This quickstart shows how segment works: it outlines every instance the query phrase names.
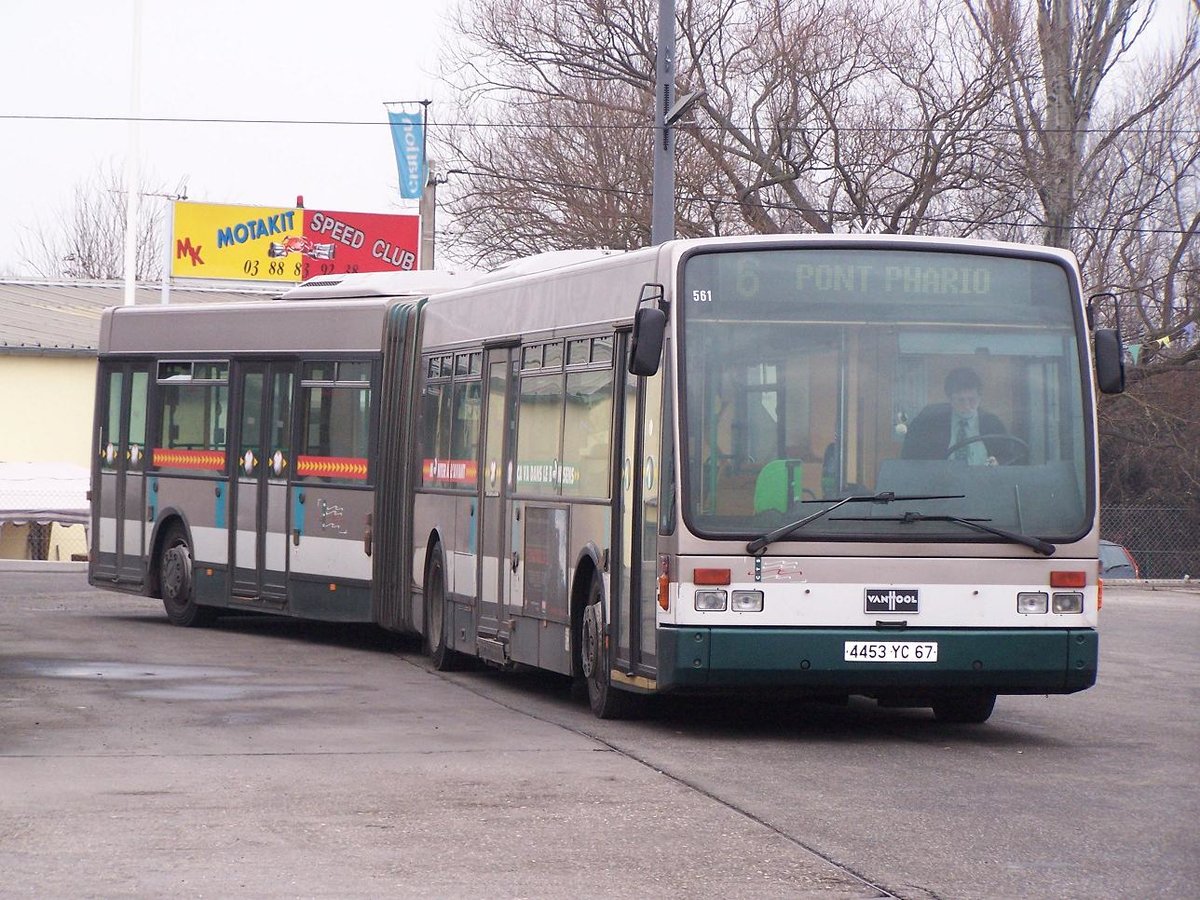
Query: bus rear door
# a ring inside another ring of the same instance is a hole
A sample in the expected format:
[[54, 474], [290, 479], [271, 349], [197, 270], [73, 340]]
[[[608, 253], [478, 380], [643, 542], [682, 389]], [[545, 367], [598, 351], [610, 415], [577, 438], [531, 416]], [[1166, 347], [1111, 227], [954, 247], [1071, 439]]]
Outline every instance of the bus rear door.
[[147, 518], [144, 473], [148, 454], [146, 442], [149, 363], [104, 363], [100, 385], [102, 409], [97, 428], [98, 477], [93, 485], [94, 539], [93, 577], [119, 583], [142, 584], [145, 576], [144, 556]]

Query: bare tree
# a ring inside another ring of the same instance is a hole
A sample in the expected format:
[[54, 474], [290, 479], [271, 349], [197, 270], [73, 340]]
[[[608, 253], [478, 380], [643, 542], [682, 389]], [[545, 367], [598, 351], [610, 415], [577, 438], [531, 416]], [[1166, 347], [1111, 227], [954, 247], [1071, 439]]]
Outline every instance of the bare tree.
[[[50, 222], [27, 227], [20, 241], [21, 261], [38, 277], [98, 280], [120, 279], [124, 274], [124, 250], [126, 219], [126, 196], [121, 169], [110, 163], [100, 167], [94, 175], [76, 184], [71, 202]], [[138, 203], [139, 213], [136, 231], [136, 278], [140, 281], [156, 280], [161, 277], [163, 263], [162, 232], [165, 209], [163, 203]], [[164, 194], [163, 190], [143, 184], [138, 190], [144, 194]]]
[[1200, 61], [1200, 33], [1194, 8], [1180, 46], [1162, 63], [1135, 103], [1126, 104], [1119, 117], [1109, 117], [1102, 127], [1096, 127], [1112, 88], [1112, 76], [1146, 28], [1156, 5], [1152, 0], [967, 0], [981, 37], [1008, 74], [1008, 97], [1012, 122], [1019, 140], [1020, 169], [1040, 200], [1045, 244], [1070, 248], [1082, 191], [1094, 176], [1113, 143], [1128, 132], [1141, 126], [1195, 74]]
[[[958, 0], [880, 5], [862, 0], [774, 0], [752, 4], [733, 0], [688, 0], [679, 7], [678, 89], [705, 92], [693, 120], [682, 128], [676, 186], [678, 231], [683, 235], [752, 232], [862, 230], [972, 232], [991, 215], [1016, 208], [1011, 195], [988, 189], [1000, 182], [990, 163], [1005, 73], [995, 57], [971, 51], [971, 22]], [[451, 138], [449, 152], [473, 174], [452, 189], [450, 207], [464, 227], [459, 240], [473, 247], [476, 258], [493, 258], [508, 249], [577, 245], [589, 232], [578, 226], [598, 201], [578, 184], [625, 197], [599, 206], [637, 217], [632, 224], [600, 229], [611, 246], [636, 246], [647, 237], [655, 51], [651, 10], [645, 0], [485, 0], [461, 11], [458, 27], [464, 40], [452, 76], [469, 100], [478, 130]]]

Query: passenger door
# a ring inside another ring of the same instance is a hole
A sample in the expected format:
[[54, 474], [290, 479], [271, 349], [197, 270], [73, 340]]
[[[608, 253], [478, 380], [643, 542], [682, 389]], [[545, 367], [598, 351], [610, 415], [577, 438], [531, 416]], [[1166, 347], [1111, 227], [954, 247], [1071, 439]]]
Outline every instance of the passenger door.
[[92, 489], [96, 492], [93, 511], [94, 576], [120, 583], [142, 584], [145, 574], [144, 558], [147, 514], [144, 472], [148, 463], [147, 434], [147, 408], [150, 365], [139, 363], [107, 363], [102, 367], [100, 393], [102, 408], [97, 431], [98, 475]]
[[479, 594], [477, 632], [482, 636], [507, 637], [505, 606], [512, 572], [508, 501], [512, 488], [512, 460], [515, 422], [513, 347], [493, 347], [486, 351], [484, 366], [485, 388], [479, 506]]
[[230, 557], [234, 595], [244, 597], [283, 598], [286, 592], [288, 523], [287, 484], [291, 462], [291, 417], [295, 367], [290, 363], [247, 362], [237, 366], [236, 388], [238, 400], [238, 431], [234, 438], [238, 455], [233, 461], [231, 496], [233, 528], [230, 537]]
[[654, 677], [657, 665], [656, 624], [659, 481], [663, 467], [659, 454], [664, 451], [662, 416], [663, 372], [647, 378], [630, 375], [623, 361], [618, 371], [624, 380], [623, 389], [618, 392], [618, 417], [620, 441], [620, 478], [614, 515], [613, 556], [617, 559], [615, 577], [610, 579], [610, 634], [614, 644], [613, 667], [626, 673]]

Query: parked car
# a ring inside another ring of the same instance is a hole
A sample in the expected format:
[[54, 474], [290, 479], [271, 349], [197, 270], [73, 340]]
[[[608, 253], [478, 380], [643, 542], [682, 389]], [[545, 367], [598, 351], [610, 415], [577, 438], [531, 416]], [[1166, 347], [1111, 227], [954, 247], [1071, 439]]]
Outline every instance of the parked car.
[[1108, 579], [1139, 578], [1140, 574], [1137, 562], [1127, 548], [1118, 543], [1106, 540], [1101, 540], [1099, 549], [1100, 577]]

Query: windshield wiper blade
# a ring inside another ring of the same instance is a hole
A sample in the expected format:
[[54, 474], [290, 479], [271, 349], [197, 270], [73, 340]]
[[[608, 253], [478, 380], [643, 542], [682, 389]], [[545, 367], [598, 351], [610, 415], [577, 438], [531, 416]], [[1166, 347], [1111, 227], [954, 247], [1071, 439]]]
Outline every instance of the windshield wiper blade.
[[[818, 519], [822, 518], [845, 504], [869, 502], [886, 504], [897, 501], [962, 499], [965, 495], [900, 495], [888, 491], [869, 495], [852, 495], [839, 500], [811, 515], [776, 529], [749, 542], [746, 546], [747, 552], [753, 555], [761, 555], [770, 544]], [[824, 499], [814, 502], [830, 502]]]
[[840, 518], [836, 521], [870, 521], [874, 522], [889, 521], [907, 524], [924, 521], [935, 521], [952, 522], [982, 531], [1031, 548], [1046, 556], [1050, 556], [1057, 551], [1056, 545], [1036, 537], [1028, 536], [985, 524], [986, 520], [973, 519], [944, 514], [928, 515], [915, 512], [907, 512], [900, 516], [862, 517], [850, 517]]

